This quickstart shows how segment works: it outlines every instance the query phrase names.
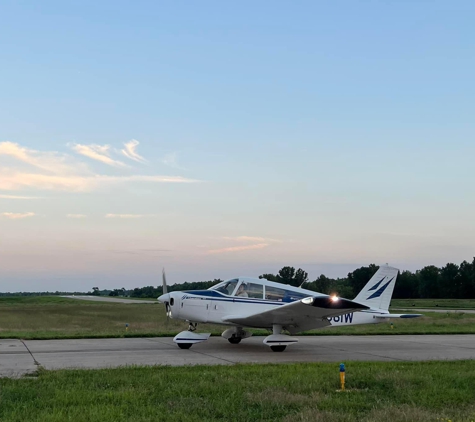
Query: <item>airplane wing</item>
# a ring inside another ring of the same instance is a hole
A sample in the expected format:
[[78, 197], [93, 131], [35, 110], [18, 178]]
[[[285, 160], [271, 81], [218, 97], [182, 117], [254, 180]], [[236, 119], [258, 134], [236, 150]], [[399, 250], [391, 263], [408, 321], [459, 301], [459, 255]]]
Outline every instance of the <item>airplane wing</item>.
[[312, 329], [322, 328], [331, 324], [327, 318], [341, 315], [370, 308], [366, 306], [346, 299], [339, 298], [336, 300], [329, 296], [318, 296], [316, 297], [310, 297], [268, 310], [263, 312], [245, 316], [235, 315], [230, 315], [223, 318], [223, 321], [241, 325], [245, 327], [264, 328], [271, 328], [275, 324], [281, 325], [292, 334]]

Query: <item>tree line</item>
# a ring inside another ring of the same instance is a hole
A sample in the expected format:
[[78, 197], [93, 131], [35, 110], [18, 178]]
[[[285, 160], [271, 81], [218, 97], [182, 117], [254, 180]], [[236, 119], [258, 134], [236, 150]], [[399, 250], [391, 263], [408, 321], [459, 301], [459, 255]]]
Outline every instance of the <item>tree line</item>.
[[[449, 263], [440, 268], [433, 265], [427, 266], [414, 272], [406, 270], [399, 273], [393, 296], [396, 299], [405, 299], [428, 298], [434, 299], [445, 298], [453, 299], [464, 298], [475, 299], [475, 257], [471, 262], [464, 261], [460, 264]], [[275, 274], [262, 274], [258, 278], [265, 278], [269, 280], [327, 294], [335, 294], [350, 299], [356, 296], [378, 269], [377, 265], [371, 264], [359, 268], [347, 274], [347, 277], [339, 278], [329, 278], [322, 274], [311, 282], [303, 269], [286, 266], [282, 268]], [[72, 294], [86, 294], [108, 296], [126, 296], [140, 298], [156, 298], [161, 295], [163, 291], [162, 286], [145, 286], [127, 290], [123, 288], [101, 290], [97, 287], [93, 287], [92, 292], [30, 292], [0, 293], [0, 296], [59, 295]], [[208, 281], [188, 282], [168, 286], [168, 291], [195, 290], [202, 290], [207, 289], [224, 280], [218, 279]]]
[[[439, 298], [475, 298], [475, 257], [472, 262], [463, 261], [460, 265], [449, 263], [441, 268], [431, 265], [414, 272], [406, 270], [399, 273], [393, 296], [394, 299]], [[277, 274], [263, 274], [258, 277], [268, 280], [294, 286], [300, 286], [306, 289], [327, 294], [336, 294], [342, 297], [354, 298], [380, 267], [374, 264], [359, 268], [349, 273], [343, 278], [330, 278], [322, 274], [315, 280], [309, 281], [307, 272], [300, 268], [296, 270], [293, 266], [286, 266], [279, 270]], [[168, 286], [168, 291], [193, 290], [207, 289], [223, 280], [215, 279], [211, 281], [189, 282]], [[141, 288], [136, 288], [129, 294], [133, 297], [159, 297], [162, 293], [162, 286], [148, 286]]]

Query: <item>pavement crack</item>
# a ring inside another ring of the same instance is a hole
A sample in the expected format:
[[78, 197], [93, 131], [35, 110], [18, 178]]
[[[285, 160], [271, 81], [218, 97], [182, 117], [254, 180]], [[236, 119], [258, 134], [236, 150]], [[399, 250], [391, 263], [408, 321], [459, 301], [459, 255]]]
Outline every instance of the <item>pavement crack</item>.
[[[235, 364], [238, 362], [222, 358], [206, 353], [195, 350], [188, 350], [194, 353], [213, 358], [214, 359], [221, 360], [228, 363]], [[163, 340], [160, 338], [156, 338], [152, 339], [145, 339], [147, 340], [160, 343], [168, 346], [175, 349], [176, 347], [168, 342]]]
[[233, 364], [235, 364], [238, 362], [230, 360], [215, 356], [211, 354], [206, 353], [195, 350], [190, 350], [191, 352], [205, 356], [220, 360]]
[[20, 341], [24, 346], [32, 358], [34, 363], [37, 367], [41, 367], [41, 365], [35, 358], [33, 354], [28, 347], [23, 339], [20, 339]]

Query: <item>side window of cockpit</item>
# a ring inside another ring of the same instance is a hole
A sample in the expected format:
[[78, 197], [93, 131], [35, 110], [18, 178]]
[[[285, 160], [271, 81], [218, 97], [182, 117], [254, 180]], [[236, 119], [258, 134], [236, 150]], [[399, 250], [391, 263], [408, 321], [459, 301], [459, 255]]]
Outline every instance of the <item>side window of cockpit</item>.
[[250, 298], [263, 299], [263, 285], [259, 284], [252, 283], [248, 283], [248, 297]]
[[219, 284], [213, 287], [212, 288], [212, 289], [230, 296], [233, 292], [236, 286], [238, 281], [237, 279], [233, 279], [233, 280], [226, 281]]
[[225, 286], [226, 290], [225, 294], [232, 295], [236, 287], [238, 281], [237, 280], [235, 281], [231, 281]]
[[269, 300], [278, 301], [282, 301], [285, 295], [285, 290], [273, 287], [267, 286], [266, 285], [265, 292], [265, 298]]

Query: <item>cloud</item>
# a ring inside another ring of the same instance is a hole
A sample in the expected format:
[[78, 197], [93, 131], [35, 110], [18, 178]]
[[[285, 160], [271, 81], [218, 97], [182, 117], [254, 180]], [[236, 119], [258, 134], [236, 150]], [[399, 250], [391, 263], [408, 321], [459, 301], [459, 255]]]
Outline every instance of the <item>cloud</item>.
[[24, 200], [37, 199], [41, 199], [38, 197], [24, 196], [12, 195], [0, 194], [0, 199], [20, 199]]
[[80, 219], [85, 218], [88, 216], [84, 214], [67, 214], [67, 218]]
[[114, 214], [110, 213], [105, 215], [105, 218], [113, 218], [130, 219], [134, 219], [146, 217], [151, 215], [135, 214]]
[[155, 255], [170, 256], [162, 252], [170, 252], [173, 250], [167, 249], [138, 249], [136, 250], [109, 250], [108, 252], [119, 254], [141, 255]]
[[47, 175], [31, 173], [24, 173], [12, 171], [8, 169], [0, 169], [0, 189], [5, 190], [17, 190], [25, 187], [46, 190], [57, 190], [79, 192], [84, 192], [93, 190], [103, 185], [130, 182], [180, 183], [194, 183], [199, 181], [185, 178], [178, 176], [143, 176], [139, 175], [125, 176], [108, 176], [104, 175], [86, 176], [75, 176]]
[[229, 247], [218, 249], [208, 250], [207, 253], [210, 254], [217, 254], [233, 252], [237, 252], [249, 250], [261, 249], [265, 248], [269, 246], [269, 243], [260, 243], [256, 244], [246, 245], [241, 246]]
[[20, 213], [5, 212], [1, 214], [0, 215], [1, 215], [7, 218], [12, 219], [21, 219], [35, 216], [36, 214], [32, 212]]
[[123, 162], [110, 158], [110, 145], [101, 145], [93, 144], [89, 145], [75, 144], [71, 148], [77, 153], [83, 155], [94, 160], [99, 161], [103, 163], [111, 166], [120, 167], [128, 167]]
[[239, 236], [231, 237], [227, 236], [220, 239], [240, 243], [250, 243], [250, 244], [238, 246], [231, 246], [220, 248], [208, 250], [206, 254], [216, 254], [234, 252], [266, 248], [267, 247], [274, 243], [281, 243], [281, 241], [279, 240], [269, 238], [253, 236]]
[[[17, 162], [15, 167], [10, 167], [0, 164], [0, 190], [12, 191], [27, 188], [33, 188], [43, 190], [52, 190], [76, 192], [88, 192], [104, 186], [127, 183], [194, 183], [199, 181], [178, 176], [148, 175], [111, 176], [103, 174], [96, 174], [84, 163], [66, 154], [61, 154], [57, 152], [41, 152], [23, 147], [11, 142], [0, 142], [0, 156], [11, 158]], [[99, 151], [107, 151], [100, 147]]]
[[128, 158], [137, 162], [145, 163], [147, 160], [136, 152], [136, 149], [139, 144], [138, 140], [133, 139], [128, 142], [124, 143], [125, 148], [121, 150], [122, 154], [124, 155]]
[[18, 144], [7, 141], [5, 142], [0, 142], [0, 155], [8, 156], [28, 165], [44, 171], [44, 172], [52, 174], [61, 174], [65, 175], [80, 172], [87, 172], [87, 166], [82, 163], [79, 163], [71, 159], [68, 155], [55, 152], [43, 152], [23, 147]]
[[281, 241], [276, 239], [266, 238], [262, 237], [246, 236], [238, 236], [236, 237], [223, 237], [224, 240], [227, 240], [239, 242], [257, 242], [276, 243], [281, 243]]
[[173, 153], [166, 154], [162, 160], [162, 163], [170, 167], [183, 170], [187, 170], [182, 167], [178, 165], [177, 160], [177, 153], [175, 152], [171, 152]]

